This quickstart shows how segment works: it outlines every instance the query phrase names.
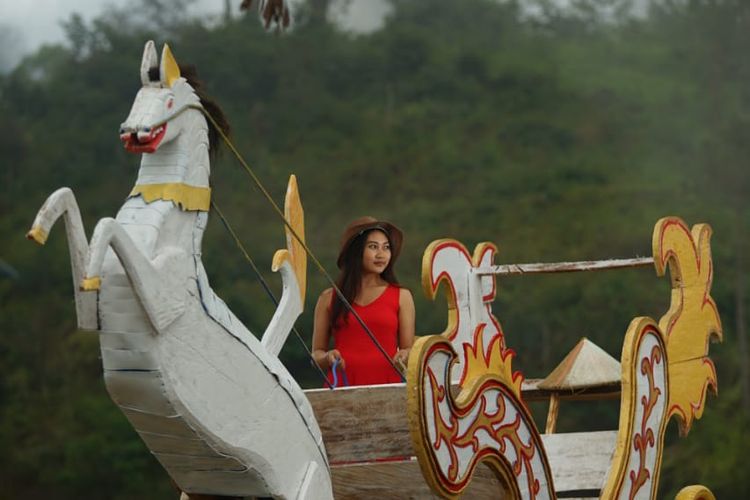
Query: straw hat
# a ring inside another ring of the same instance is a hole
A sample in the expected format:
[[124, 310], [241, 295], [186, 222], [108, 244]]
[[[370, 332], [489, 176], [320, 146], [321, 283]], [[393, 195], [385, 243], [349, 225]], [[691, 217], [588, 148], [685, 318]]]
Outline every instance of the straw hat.
[[391, 262], [395, 262], [400, 252], [403, 240], [403, 233], [399, 228], [389, 222], [380, 220], [370, 216], [365, 216], [356, 219], [349, 224], [344, 231], [341, 240], [339, 254], [337, 260], [338, 267], [342, 268], [345, 253], [356, 238], [373, 229], [378, 229], [384, 232], [387, 236], [391, 245]]

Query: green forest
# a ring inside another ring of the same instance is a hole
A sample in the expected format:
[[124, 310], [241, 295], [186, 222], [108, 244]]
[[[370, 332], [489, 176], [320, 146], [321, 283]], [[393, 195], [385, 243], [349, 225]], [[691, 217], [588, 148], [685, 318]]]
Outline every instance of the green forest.
[[[399, 281], [413, 291], [417, 310], [417, 336], [443, 332], [447, 317], [444, 300], [428, 301], [421, 289], [421, 257], [429, 242], [453, 237], [471, 249], [482, 240], [498, 244], [496, 263], [554, 262], [651, 256], [651, 233], [658, 218], [670, 215], [713, 226], [714, 296], [721, 315], [725, 341], [709, 347], [718, 372], [719, 397], [710, 396], [702, 419], [681, 439], [674, 421], [670, 423], [658, 496], [671, 499], [686, 484], [705, 484], [721, 499], [750, 497], [746, 457], [750, 444], [750, 367], [748, 320], [750, 226], [750, 3], [743, 0], [652, 0], [644, 13], [633, 13], [630, 0], [573, 0], [564, 7], [547, 0], [395, 0], [382, 28], [367, 34], [350, 33], [329, 20], [333, 3], [321, 0], [298, 1], [293, 29], [283, 34], [264, 31], [255, 12], [241, 13], [233, 1], [220, 19], [193, 18], [184, 13], [187, 0], [138, 0], [125, 10], [113, 9], [90, 23], [75, 15], [65, 21], [66, 44], [44, 46], [0, 78], [0, 433], [1, 498], [177, 499], [176, 488], [105, 392], [97, 334], [77, 331], [68, 250], [61, 223], [41, 248], [24, 239], [41, 203], [58, 187], [70, 186], [76, 194], [88, 236], [101, 217], [113, 217], [134, 184], [140, 158], [123, 150], [117, 133], [140, 86], [139, 66], [145, 41], [168, 42], [179, 63], [195, 65], [208, 93], [222, 106], [232, 126], [232, 140], [279, 205], [290, 174], [296, 174], [305, 211], [307, 243], [329, 272], [334, 273], [340, 233], [348, 221], [365, 213], [395, 222], [407, 235], [397, 268]], [[604, 272], [501, 277], [493, 309], [516, 356], [512, 365], [528, 378], [545, 377], [584, 335], [619, 360], [625, 328], [635, 316], [662, 317], [670, 301], [670, 280], [648, 268]], [[278, 295], [282, 280], [270, 271], [272, 255], [285, 242], [282, 222], [226, 147], [212, 165], [213, 197]], [[202, 254], [213, 287], [252, 332], [262, 334], [275, 308], [217, 216], [211, 215]], [[558, 431], [613, 429], [618, 425], [619, 402], [562, 403]], [[322, 386], [299, 340], [291, 335], [280, 358], [304, 388]], [[295, 325], [309, 348], [315, 299], [327, 285], [322, 274], [309, 264], [306, 310]], [[546, 406], [532, 407], [543, 430]]]

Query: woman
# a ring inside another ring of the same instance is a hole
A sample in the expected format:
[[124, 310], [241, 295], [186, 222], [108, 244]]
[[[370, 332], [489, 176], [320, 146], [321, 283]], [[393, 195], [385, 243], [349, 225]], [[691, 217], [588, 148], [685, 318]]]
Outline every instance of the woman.
[[[415, 335], [415, 309], [411, 293], [398, 285], [393, 268], [401, 249], [403, 235], [400, 229], [388, 222], [369, 217], [362, 217], [350, 223], [344, 231], [337, 263], [340, 270], [337, 286], [391, 359], [385, 357], [354, 316], [331, 288], [322, 292], [315, 308], [313, 340], [313, 357], [323, 371], [330, 370], [338, 359], [339, 368], [344, 370], [349, 385], [365, 385], [401, 382], [402, 378], [393, 365], [404, 367]], [[332, 337], [333, 349], [328, 348]]]

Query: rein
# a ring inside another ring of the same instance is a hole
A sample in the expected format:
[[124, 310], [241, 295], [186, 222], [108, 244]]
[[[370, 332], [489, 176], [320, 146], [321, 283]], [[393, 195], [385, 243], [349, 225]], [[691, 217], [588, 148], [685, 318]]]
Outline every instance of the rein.
[[[331, 389], [334, 389], [339, 386], [338, 373], [338, 369], [341, 361], [338, 357], [334, 362], [331, 370], [333, 378], [333, 384], [331, 385]], [[344, 369], [342, 367], [341, 371], [343, 384], [342, 387], [346, 387], [349, 386], [348, 378]]]
[[[216, 203], [213, 200], [210, 207], [216, 212], [223, 224], [234, 240], [236, 245], [247, 261], [250, 265], [265, 291], [274, 304], [278, 308], [279, 302], [267, 283], [258, 267], [256, 265], [241, 241]], [[334, 377], [334, 383], [333, 387], [328, 380], [327, 376], [315, 361], [311, 351], [307, 347], [306, 343], [294, 325], [292, 331], [300, 342], [305, 350], [313, 365], [317, 370], [321, 376], [325, 384], [332, 389], [335, 388], [336, 380]]]
[[[188, 108], [198, 110], [209, 120], [240, 164], [269, 203], [292, 235], [302, 247], [331, 286], [344, 306], [354, 317], [376, 347], [400, 377], [401, 381], [405, 383], [405, 377], [350, 303], [345, 297], [328, 272], [285, 217], [283, 212], [270, 195], [261, 182], [231, 141], [211, 115], [200, 105], [190, 104], [176, 111], [169, 117], [172, 118], [180, 114]], [[264, 287], [277, 305], [279, 304], [262, 278], [258, 269], [253, 262], [252, 266]], [[235, 242], [241, 245], [234, 232], [229, 227], [224, 216], [219, 216], [235, 238]], [[304, 345], [305, 349], [312, 359], [312, 355], [301, 336], [294, 330]], [[249, 255], [242, 246], [241, 248], [247, 260], [251, 262]], [[217, 206], [212, 202], [212, 206], [220, 213]], [[313, 357], [313, 363], [317, 365]]]

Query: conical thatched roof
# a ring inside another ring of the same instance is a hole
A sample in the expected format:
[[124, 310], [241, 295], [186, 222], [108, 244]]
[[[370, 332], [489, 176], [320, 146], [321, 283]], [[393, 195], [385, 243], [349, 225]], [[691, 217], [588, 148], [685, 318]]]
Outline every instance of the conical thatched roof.
[[571, 351], [553, 371], [537, 386], [541, 389], [550, 390], [572, 390], [583, 389], [596, 386], [619, 384], [621, 379], [621, 367], [619, 362], [594, 343], [583, 337]]

